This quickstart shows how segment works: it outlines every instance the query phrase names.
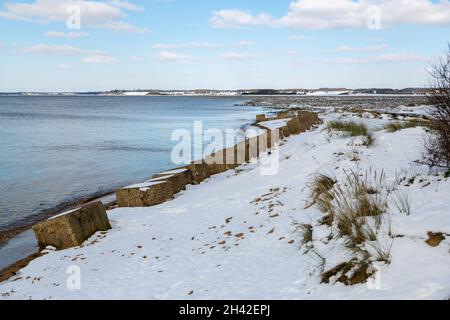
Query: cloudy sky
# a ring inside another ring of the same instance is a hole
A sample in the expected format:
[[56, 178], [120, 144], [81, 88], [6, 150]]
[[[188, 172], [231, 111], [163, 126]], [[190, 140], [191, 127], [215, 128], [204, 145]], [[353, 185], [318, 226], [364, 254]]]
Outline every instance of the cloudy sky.
[[0, 1], [0, 91], [79, 91], [146, 88], [169, 89], [213, 88], [222, 89], [242, 88], [391, 87], [423, 86], [426, 82], [427, 68], [432, 60], [441, 54], [450, 38], [450, 0], [210, 0], [206, 1], [178, 0], [85, 1], [57, 0]]

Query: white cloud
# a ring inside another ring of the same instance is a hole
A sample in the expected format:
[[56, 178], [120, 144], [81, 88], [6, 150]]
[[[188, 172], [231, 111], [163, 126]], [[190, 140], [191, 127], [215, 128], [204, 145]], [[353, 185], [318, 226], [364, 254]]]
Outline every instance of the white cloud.
[[96, 53], [98, 54], [93, 54], [83, 59], [83, 62], [86, 63], [109, 64], [111, 64], [118, 61], [117, 59], [107, 54], [103, 53]]
[[22, 50], [24, 53], [37, 54], [45, 54], [66, 55], [80, 55], [85, 53], [85, 51], [71, 45], [52, 45], [39, 44], [25, 48]]
[[28, 21], [40, 23], [57, 22], [61, 22], [65, 23], [70, 16], [70, 8], [76, 6], [80, 9], [81, 15], [81, 27], [97, 27], [114, 30], [134, 32], [141, 32], [146, 29], [137, 27], [121, 20], [121, 19], [127, 16], [124, 10], [134, 10], [138, 7], [124, 1], [112, 1], [109, 3], [99, 1], [75, 0], [37, 0], [31, 3], [22, 2], [16, 3], [4, 3], [4, 11], [0, 11], [0, 16], [7, 19]]
[[84, 32], [62, 32], [52, 31], [48, 31], [44, 34], [48, 37], [53, 38], [61, 38], [74, 39], [89, 36], [89, 34]]
[[267, 14], [263, 13], [255, 16], [248, 12], [234, 9], [229, 10], [223, 10], [213, 11], [212, 16], [210, 21], [213, 27], [218, 28], [238, 28], [246, 26], [261, 26], [274, 24], [273, 23], [274, 18]]
[[383, 54], [375, 56], [364, 58], [348, 58], [338, 59], [327, 61], [328, 63], [349, 64], [362, 64], [385, 63], [390, 63], [413, 62], [426, 62], [427, 58], [423, 56], [412, 53], [392, 53], [390, 54]]
[[108, 2], [115, 7], [132, 11], [140, 12], [145, 10], [144, 7], [140, 6], [138, 6], [127, 1], [117, 0], [112, 0]]
[[387, 48], [389, 46], [386, 44], [382, 44], [380, 45], [373, 45], [364, 47], [360, 47], [342, 46], [337, 48], [336, 51], [343, 52], [368, 52], [381, 51]]
[[244, 47], [253, 46], [257, 43], [254, 41], [242, 40], [237, 43], [237, 46]]
[[131, 56], [130, 59], [131, 61], [136, 62], [143, 62], [144, 60], [145, 59], [139, 56]]
[[162, 51], [157, 54], [157, 58], [160, 60], [167, 61], [184, 62], [188, 62], [192, 60], [192, 57], [188, 55], [172, 52], [166, 51]]
[[213, 11], [210, 21], [212, 26], [216, 28], [237, 28], [249, 26], [288, 27], [293, 28], [316, 29], [349, 28], [365, 28], [372, 13], [369, 9], [375, 4], [380, 11], [382, 27], [405, 24], [444, 25], [450, 24], [450, 2], [446, 0], [435, 2], [428, 0], [296, 0], [289, 5], [289, 9], [285, 16], [277, 18], [265, 13], [255, 14], [237, 9]]
[[249, 53], [245, 52], [228, 52], [220, 55], [221, 60], [222, 59], [231, 60], [239, 60], [250, 59], [255, 58], [255, 56]]

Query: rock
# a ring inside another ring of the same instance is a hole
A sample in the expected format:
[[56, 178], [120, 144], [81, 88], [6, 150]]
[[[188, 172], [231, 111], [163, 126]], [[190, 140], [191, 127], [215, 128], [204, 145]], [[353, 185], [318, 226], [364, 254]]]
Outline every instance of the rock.
[[201, 161], [195, 161], [188, 166], [186, 168], [191, 172], [192, 182], [195, 186], [199, 184], [210, 177], [209, 167], [203, 160]]
[[152, 182], [148, 181], [147, 182], [130, 186], [120, 189], [116, 190], [116, 202], [119, 207], [147, 207], [157, 205], [165, 202], [174, 198], [174, 193], [172, 183], [168, 181], [156, 181]]
[[68, 212], [40, 223], [32, 227], [40, 248], [42, 249], [48, 246], [52, 246], [59, 250], [80, 246], [85, 241], [97, 232], [112, 229], [104, 207], [101, 202], [96, 202]]
[[427, 244], [432, 247], [437, 247], [439, 246], [441, 242], [445, 240], [445, 237], [443, 233], [439, 232], [438, 233], [434, 233], [430, 231], [428, 234], [429, 239], [427, 240], [426, 241]]
[[186, 185], [192, 184], [192, 176], [190, 171], [186, 168], [179, 168], [181, 169], [176, 169], [164, 172], [154, 175], [150, 181], [152, 182], [163, 181], [168, 181], [172, 184], [173, 192], [176, 193], [186, 189]]

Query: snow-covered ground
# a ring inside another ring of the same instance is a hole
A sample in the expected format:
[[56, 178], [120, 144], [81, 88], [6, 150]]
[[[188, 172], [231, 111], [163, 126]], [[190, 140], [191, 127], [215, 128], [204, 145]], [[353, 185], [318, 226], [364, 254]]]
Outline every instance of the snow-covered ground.
[[[450, 181], [413, 161], [420, 159], [424, 129], [413, 128], [390, 133], [382, 129], [388, 119], [362, 118], [349, 115], [344, 118], [363, 121], [373, 129], [376, 140], [374, 146], [368, 148], [360, 144], [360, 139], [326, 131], [324, 126], [297, 136], [293, 136], [280, 147], [280, 171], [274, 176], [261, 175], [260, 164], [253, 163], [211, 178], [200, 186], [188, 186], [188, 190], [179, 194], [174, 201], [150, 208], [113, 209], [109, 214], [113, 229], [106, 233], [98, 233], [81, 247], [58, 252], [50, 250], [8, 281], [0, 284], [0, 299], [224, 299], [450, 299], [450, 236], [434, 249], [425, 243], [429, 230], [450, 235]], [[384, 170], [387, 182], [408, 181], [397, 186], [410, 200], [411, 212], [409, 216], [390, 208], [395, 237], [391, 241], [391, 264], [379, 263], [378, 286], [363, 284], [348, 286], [339, 283], [321, 284], [321, 273], [346, 260], [349, 254], [338, 239], [330, 239], [326, 226], [318, 225], [317, 220], [324, 215], [316, 207], [305, 208], [310, 192], [307, 186], [316, 174], [323, 173], [342, 179], [350, 170], [364, 174]], [[318, 256], [301, 245], [302, 235], [295, 230], [294, 222], [311, 224], [313, 228], [313, 243]], [[72, 271], [71, 266], [78, 266], [80, 271], [81, 289], [71, 290], [66, 285]], [[325, 120], [342, 117], [340, 114], [330, 113], [323, 116]]]

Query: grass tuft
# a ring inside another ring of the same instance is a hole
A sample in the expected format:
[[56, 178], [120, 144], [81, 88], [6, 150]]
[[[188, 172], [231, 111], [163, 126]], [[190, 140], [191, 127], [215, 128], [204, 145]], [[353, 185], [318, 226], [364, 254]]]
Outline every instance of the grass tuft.
[[350, 121], [331, 121], [327, 124], [327, 128], [330, 130], [334, 130], [346, 132], [350, 134], [350, 136], [366, 136], [369, 132], [367, 126], [361, 123], [358, 123]]
[[[390, 263], [393, 238], [391, 213], [389, 209], [389, 204], [393, 204], [401, 213], [410, 214], [409, 198], [407, 194], [395, 191], [396, 184], [387, 183], [384, 171], [380, 173], [370, 172], [365, 175], [361, 175], [354, 172], [347, 174], [345, 179], [339, 182], [332, 180], [332, 184], [318, 183], [318, 181], [331, 181], [318, 176], [311, 185], [323, 185], [327, 187], [313, 189], [311, 195], [317, 208], [324, 213], [324, 217], [319, 220], [320, 224], [329, 226], [332, 236], [341, 239], [344, 246], [351, 254], [351, 259], [327, 271], [322, 274], [322, 283], [328, 283], [333, 279], [346, 285], [351, 285], [365, 282], [371, 274], [369, 268], [372, 263], [379, 261]], [[312, 231], [311, 225], [302, 225], [298, 227], [303, 231], [305, 241], [313, 239], [307, 235]], [[320, 189], [320, 193], [313, 191]]]
[[327, 125], [327, 130], [333, 130], [345, 132], [353, 137], [360, 136], [364, 136], [363, 145], [369, 147], [373, 145], [375, 141], [375, 138], [368, 128], [365, 124], [349, 121], [330, 121]]
[[306, 245], [307, 244], [312, 242], [313, 240], [313, 226], [309, 224], [299, 223], [295, 223], [293, 224], [297, 226], [296, 227], [295, 231], [300, 232], [302, 235], [302, 244]]
[[424, 127], [428, 127], [430, 126], [430, 122], [426, 120], [420, 119], [411, 119], [406, 121], [400, 122], [393, 122], [389, 123], [384, 126], [384, 129], [391, 133], [399, 131], [405, 129], [412, 128], [420, 126]]

